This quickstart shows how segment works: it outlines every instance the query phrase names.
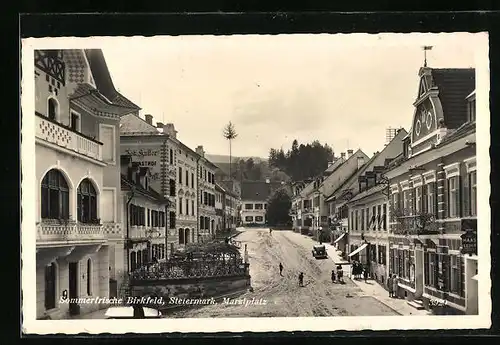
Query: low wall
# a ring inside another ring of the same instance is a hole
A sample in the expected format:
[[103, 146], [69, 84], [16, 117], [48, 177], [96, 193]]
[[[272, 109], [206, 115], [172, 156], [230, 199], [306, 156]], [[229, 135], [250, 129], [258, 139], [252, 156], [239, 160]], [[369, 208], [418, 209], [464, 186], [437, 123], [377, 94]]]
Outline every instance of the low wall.
[[[131, 290], [132, 296], [141, 297], [146, 297], [141, 303], [148, 304], [148, 297], [153, 297], [149, 301], [151, 302], [151, 306], [160, 309], [167, 309], [171, 307], [175, 307], [175, 301], [172, 306], [170, 298], [175, 297], [182, 299], [207, 298], [216, 297], [234, 292], [245, 290], [250, 287], [250, 274], [243, 276], [212, 277], [200, 278], [171, 279], [159, 280], [140, 280], [131, 282]], [[165, 303], [164, 305], [154, 305], [159, 299], [155, 301], [154, 297], [162, 297], [161, 301]]]

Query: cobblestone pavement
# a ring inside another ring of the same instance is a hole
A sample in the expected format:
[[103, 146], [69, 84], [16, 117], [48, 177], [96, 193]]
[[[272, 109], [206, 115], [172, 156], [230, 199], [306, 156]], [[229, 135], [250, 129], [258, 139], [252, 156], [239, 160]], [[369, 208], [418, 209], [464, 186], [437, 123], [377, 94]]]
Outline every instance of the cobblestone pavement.
[[[213, 305], [179, 311], [167, 316], [176, 318], [195, 317], [294, 317], [317, 316], [364, 316], [399, 315], [395, 311], [366, 293], [349, 279], [345, 277], [345, 284], [336, 284], [331, 282], [331, 271], [334, 267], [334, 262], [330, 259], [317, 260], [313, 258], [311, 252], [314, 241], [308, 237], [289, 231], [274, 230], [271, 235], [268, 229], [247, 229], [238, 236], [236, 240], [248, 245], [251, 278], [253, 291], [249, 291], [238, 297], [242, 301], [251, 302], [246, 305], [227, 304], [223, 302]], [[298, 283], [298, 275], [300, 271], [304, 272], [304, 286], [300, 287]], [[279, 265], [280, 261], [284, 267], [283, 276], [279, 275]], [[261, 302], [265, 300], [266, 304], [250, 303], [254, 301]]]

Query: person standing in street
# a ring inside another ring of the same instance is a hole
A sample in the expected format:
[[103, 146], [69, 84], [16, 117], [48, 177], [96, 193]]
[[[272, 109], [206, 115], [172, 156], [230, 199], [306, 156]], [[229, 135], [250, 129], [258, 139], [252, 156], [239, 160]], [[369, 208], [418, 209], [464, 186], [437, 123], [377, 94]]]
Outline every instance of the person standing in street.
[[283, 266], [281, 262], [280, 261], [279, 266], [280, 276], [283, 276], [282, 272], [283, 270]]
[[300, 272], [298, 277], [299, 281], [299, 286], [303, 287], [304, 286], [303, 283], [304, 276], [303, 272]]
[[335, 269], [333, 269], [331, 273], [331, 277], [332, 283], [335, 283], [336, 281], [336, 276]]
[[366, 266], [363, 271], [363, 277], [366, 284], [368, 277], [368, 269]]
[[392, 283], [393, 281], [393, 297], [397, 298], [398, 296], [398, 279], [397, 275], [394, 275], [393, 279]]
[[339, 283], [344, 283], [343, 278], [343, 270], [341, 265], [338, 265], [337, 268], [337, 274]]
[[393, 297], [393, 281], [392, 274], [389, 274], [388, 280], [387, 281], [387, 285], [389, 293], [389, 297]]

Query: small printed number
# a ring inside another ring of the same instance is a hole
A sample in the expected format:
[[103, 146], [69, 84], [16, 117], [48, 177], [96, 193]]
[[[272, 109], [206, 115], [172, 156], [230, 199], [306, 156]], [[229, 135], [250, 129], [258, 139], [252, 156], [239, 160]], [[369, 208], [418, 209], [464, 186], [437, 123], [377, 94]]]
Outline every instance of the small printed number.
[[447, 305], [447, 301], [431, 300], [430, 299], [429, 303], [431, 307], [442, 307]]

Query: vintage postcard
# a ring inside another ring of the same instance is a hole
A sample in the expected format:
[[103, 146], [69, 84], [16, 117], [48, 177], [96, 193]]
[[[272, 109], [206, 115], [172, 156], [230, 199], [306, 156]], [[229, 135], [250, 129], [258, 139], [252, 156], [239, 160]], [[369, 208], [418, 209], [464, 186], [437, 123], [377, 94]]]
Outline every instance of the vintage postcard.
[[489, 328], [491, 321], [489, 166], [489, 69], [487, 33], [391, 34], [360, 34], [113, 37], [23, 39], [22, 44], [22, 296], [23, 330], [27, 334], [81, 333], [239, 332]]

